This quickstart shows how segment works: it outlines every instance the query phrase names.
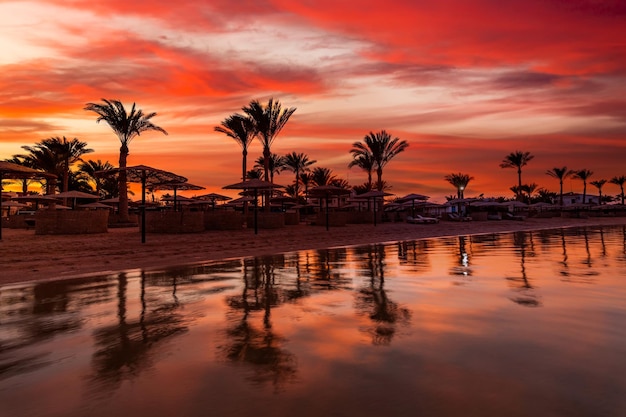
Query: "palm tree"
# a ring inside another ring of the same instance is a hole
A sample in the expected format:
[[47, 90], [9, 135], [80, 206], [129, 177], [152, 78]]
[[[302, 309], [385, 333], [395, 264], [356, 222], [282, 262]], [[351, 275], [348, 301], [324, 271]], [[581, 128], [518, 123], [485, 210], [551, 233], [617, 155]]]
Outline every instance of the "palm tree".
[[107, 122], [117, 136], [121, 143], [119, 161], [119, 167], [120, 169], [118, 177], [119, 191], [119, 208], [120, 222], [128, 222], [128, 196], [127, 175], [125, 170], [129, 153], [129, 144], [135, 137], [146, 131], [158, 131], [166, 135], [168, 133], [163, 129], [150, 121], [158, 113], [154, 112], [146, 114], [140, 109], [136, 109], [136, 105], [134, 102], [131, 109], [128, 113], [123, 104], [117, 100], [110, 100], [102, 99], [103, 103], [87, 103], [84, 109], [88, 111], [92, 111], [98, 114], [97, 123], [103, 120]]
[[595, 180], [590, 182], [590, 184], [594, 186], [598, 189], [599, 195], [599, 201], [598, 199], [599, 205], [602, 205], [602, 188], [607, 181], [606, 179], [601, 179], [599, 180]]
[[530, 161], [535, 157], [529, 152], [515, 151], [506, 156], [503, 160], [500, 165], [501, 168], [517, 168], [518, 178], [517, 193], [516, 193], [518, 201], [521, 195], [522, 179], [521, 180], [522, 167], [526, 165]]
[[97, 161], [92, 160], [84, 161], [79, 165], [79, 171], [90, 181], [94, 183], [97, 194], [102, 197], [112, 197], [112, 194], [118, 195], [107, 188], [106, 184], [111, 182], [111, 179], [117, 180], [117, 177], [108, 176], [104, 177], [96, 174], [97, 173], [114, 169], [113, 165], [106, 161], [105, 163], [98, 159]]
[[329, 168], [317, 167], [311, 172], [311, 179], [313, 183], [317, 186], [321, 186], [330, 185], [336, 178], [335, 176]]
[[452, 173], [452, 174], [447, 175], [443, 178], [447, 181], [452, 185], [457, 188], [457, 197], [460, 199], [464, 198], [464, 190], [466, 189], [469, 182], [475, 178], [467, 174], [458, 173], [456, 174]]
[[624, 183], [626, 183], [626, 176], [622, 175], [623, 176], [616, 176], [612, 178], [609, 182], [613, 184], [615, 184], [619, 186], [621, 191], [620, 194], [621, 200], [621, 204], [624, 205]]
[[[267, 165], [269, 169], [270, 176], [269, 181], [273, 183], [275, 174], [279, 174], [285, 168], [284, 161], [284, 157], [278, 155], [274, 153], [270, 153], [269, 162]], [[255, 162], [254, 168], [258, 170], [264, 169], [266, 165], [266, 161], [264, 156], [260, 156]]]
[[235, 140], [242, 147], [242, 181], [246, 180], [248, 148], [255, 136], [255, 130], [253, 121], [248, 117], [238, 114], [233, 114], [222, 121], [220, 126], [216, 126], [214, 130], [225, 134]]
[[253, 123], [256, 136], [260, 141], [263, 147], [265, 181], [270, 181], [270, 169], [269, 164], [271, 151], [270, 149], [274, 140], [283, 128], [291, 116], [296, 110], [296, 108], [288, 108], [283, 110], [279, 101], [270, 98], [266, 106], [264, 106], [257, 100], [252, 100], [248, 106], [241, 109], [249, 116]]
[[308, 196], [308, 192], [309, 186], [313, 181], [312, 173], [307, 171], [308, 172], [304, 172], [300, 173], [299, 180], [305, 188], [304, 193], [305, 196]]
[[261, 169], [255, 168], [254, 169], [247, 171], [246, 176], [247, 179], [262, 179], [263, 175], [263, 171]]
[[583, 196], [582, 203], [585, 204], [586, 202], [586, 191], [587, 181], [593, 174], [593, 172], [587, 169], [581, 169], [583, 170], [576, 171], [574, 175], [574, 178], [581, 179], [583, 182], [584, 187], [583, 190]]
[[530, 204], [531, 202], [533, 193], [538, 189], [538, 184], [534, 183], [530, 183], [530, 184], [523, 184], [521, 190], [527, 193], [528, 203]]
[[560, 189], [559, 194], [559, 202], [560, 206], [563, 206], [563, 186], [564, 180], [573, 175], [576, 172], [572, 170], [568, 170], [566, 166], [560, 167], [562, 168], [555, 167], [550, 170], [547, 170], [546, 173], [548, 175], [559, 180]]
[[54, 179], [50, 179], [46, 180], [45, 193], [49, 194], [55, 191], [56, 186], [52, 185], [57, 183], [58, 179], [63, 177], [63, 162], [58, 154], [54, 153], [50, 148], [43, 146], [23, 146], [21, 147], [30, 153], [23, 155], [15, 155], [18, 157], [23, 159], [29, 166], [54, 175]]
[[366, 184], [367, 190], [365, 191], [370, 191], [372, 188], [372, 174], [374, 167], [374, 161], [371, 153], [369, 150], [365, 150], [357, 155], [353, 153], [354, 159], [348, 164], [348, 168], [353, 168], [351, 167], [356, 166], [367, 172], [368, 179]]
[[70, 166], [75, 163], [82, 160], [82, 155], [91, 153], [95, 150], [87, 148], [87, 143], [81, 141], [76, 138], [69, 140], [65, 137], [50, 137], [52, 138], [45, 139], [35, 146], [48, 148], [57, 155], [61, 163], [62, 177], [62, 192], [68, 191], [68, 184], [70, 172]]
[[383, 169], [394, 157], [405, 150], [408, 146], [408, 142], [397, 137], [393, 138], [384, 129], [376, 133], [371, 132], [363, 138], [363, 142], [354, 142], [353, 147], [350, 151], [354, 159], [364, 156], [365, 157], [369, 154], [373, 160], [377, 175], [377, 190], [382, 191], [383, 187], [383, 183], [382, 179]]
[[293, 152], [288, 154], [283, 157], [283, 169], [288, 169], [295, 173], [294, 192], [296, 200], [298, 198], [299, 184], [300, 173], [308, 171], [310, 169], [309, 167], [317, 162], [316, 160], [309, 160], [308, 156], [303, 153], [299, 153]]

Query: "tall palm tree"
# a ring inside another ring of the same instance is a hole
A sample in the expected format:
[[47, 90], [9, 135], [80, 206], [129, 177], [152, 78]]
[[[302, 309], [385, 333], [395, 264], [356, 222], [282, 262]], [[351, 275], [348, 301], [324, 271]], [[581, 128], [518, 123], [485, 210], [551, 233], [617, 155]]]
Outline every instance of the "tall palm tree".
[[294, 191], [295, 197], [297, 200], [299, 193], [299, 183], [300, 173], [310, 170], [310, 166], [311, 166], [317, 162], [316, 160], [309, 160], [308, 156], [303, 153], [299, 153], [293, 152], [288, 154], [283, 157], [283, 162], [284, 164], [283, 169], [287, 169], [291, 171], [295, 174]]
[[503, 160], [500, 165], [501, 168], [516, 168], [518, 173], [517, 198], [519, 201], [521, 194], [522, 180], [521, 178], [522, 168], [535, 157], [529, 152], [515, 151], [506, 156]]
[[531, 202], [533, 193], [538, 189], [538, 184], [534, 183], [529, 183], [531, 184], [523, 184], [521, 190], [525, 192], [526, 192], [529, 205]]
[[317, 186], [321, 186], [330, 185], [336, 178], [331, 169], [321, 167], [317, 167], [311, 171], [312, 182]]
[[586, 202], [586, 191], [587, 181], [593, 174], [593, 172], [587, 169], [581, 169], [583, 170], [576, 171], [574, 175], [574, 178], [581, 179], [583, 182], [584, 187], [583, 190], [583, 197], [582, 201], [584, 205]]
[[140, 109], [136, 109], [136, 104], [133, 102], [130, 112], [127, 112], [123, 104], [117, 100], [110, 100], [102, 99], [103, 103], [87, 103], [84, 109], [88, 111], [94, 111], [98, 116], [96, 122], [98, 123], [103, 120], [109, 125], [117, 136], [121, 143], [119, 161], [119, 165], [120, 171], [118, 176], [119, 192], [119, 208], [120, 222], [128, 222], [128, 194], [127, 175], [125, 170], [129, 153], [129, 145], [131, 141], [142, 133], [151, 130], [160, 132], [167, 135], [166, 131], [160, 127], [152, 123], [151, 119], [158, 113], [154, 112], [146, 114]]
[[274, 153], [270, 153], [269, 162], [270, 163], [266, 164], [266, 159], [264, 156], [260, 156], [255, 162], [254, 168], [258, 170], [264, 169], [266, 165], [268, 166], [270, 176], [268, 181], [274, 183], [274, 175], [280, 173], [285, 167], [284, 162], [285, 164], [284, 158]]
[[562, 168], [555, 167], [550, 170], [547, 170], [546, 173], [548, 175], [559, 180], [560, 189], [559, 190], [559, 202], [560, 206], [563, 206], [563, 186], [564, 180], [573, 175], [576, 171], [570, 170], [565, 166], [561, 167]]
[[599, 180], [595, 180], [590, 182], [590, 184], [594, 186], [598, 189], [599, 195], [599, 201], [598, 199], [599, 205], [602, 205], [602, 188], [607, 181], [606, 179], [601, 179]]
[[408, 146], [408, 142], [397, 137], [394, 138], [384, 130], [375, 133], [371, 132], [364, 138], [362, 142], [354, 142], [353, 147], [350, 151], [354, 159], [370, 154], [374, 162], [374, 166], [377, 173], [377, 190], [382, 191], [383, 187], [383, 183], [382, 179], [383, 169], [394, 157], [405, 150]]
[[348, 165], [348, 169], [356, 166], [367, 172], [368, 179], [366, 185], [368, 191], [372, 190], [372, 173], [374, 169], [374, 160], [372, 154], [368, 150], [364, 149], [357, 154], [353, 153], [354, 158]]
[[216, 126], [214, 130], [225, 134], [236, 141], [242, 149], [242, 181], [246, 180], [248, 148], [255, 136], [255, 130], [253, 121], [248, 117], [238, 114], [233, 114], [222, 121], [220, 126]]
[[272, 143], [283, 128], [291, 116], [296, 110], [296, 108], [287, 108], [283, 110], [279, 101], [270, 98], [266, 106], [262, 105], [258, 100], [252, 100], [247, 107], [241, 109], [249, 116], [253, 123], [256, 136], [260, 141], [263, 147], [263, 155], [265, 163], [264, 170], [266, 181], [270, 181], [270, 172], [269, 163]]
[[619, 186], [621, 191], [620, 194], [621, 200], [621, 204], [624, 205], [624, 183], [626, 183], [626, 176], [622, 175], [623, 176], [616, 176], [612, 178], [609, 182], [611, 183]]
[[452, 185], [457, 188], [457, 197], [460, 199], [464, 198], [464, 190], [466, 189], [469, 182], [475, 178], [467, 174], [457, 173], [456, 174], [452, 173], [452, 174], [447, 175], [443, 178], [447, 181]]

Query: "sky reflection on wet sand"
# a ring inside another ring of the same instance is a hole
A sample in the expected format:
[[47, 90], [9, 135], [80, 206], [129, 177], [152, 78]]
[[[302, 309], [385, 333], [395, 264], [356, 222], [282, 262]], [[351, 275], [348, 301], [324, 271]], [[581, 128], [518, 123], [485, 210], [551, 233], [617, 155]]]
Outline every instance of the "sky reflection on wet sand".
[[440, 239], [293, 253], [145, 273], [121, 273], [102, 277], [0, 287], [0, 403], [10, 416], [105, 416], [288, 415], [399, 415], [618, 416], [626, 407], [625, 363], [626, 227], [543, 231]]

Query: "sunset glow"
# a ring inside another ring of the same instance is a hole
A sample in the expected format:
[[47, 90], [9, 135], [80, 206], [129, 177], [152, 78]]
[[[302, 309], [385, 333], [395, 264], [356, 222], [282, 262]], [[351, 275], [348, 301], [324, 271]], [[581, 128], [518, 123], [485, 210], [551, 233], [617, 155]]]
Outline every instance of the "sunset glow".
[[[517, 183], [516, 172], [498, 167], [504, 156], [519, 149], [536, 156], [523, 170], [524, 181], [558, 192], [558, 182], [544, 173], [554, 167], [592, 170], [594, 180], [626, 175], [623, 161], [626, 151], [626, 4], [621, 0], [559, 0], [543, 2], [512, 0], [499, 4], [487, 0], [391, 1], [386, 2], [337, 0], [299, 1], [272, 0], [231, 2], [221, 1], [149, 2], [65, 0], [3, 1], [0, 7], [0, 160], [22, 152], [22, 147], [52, 136], [78, 137], [96, 151], [87, 157], [117, 164], [119, 141], [105, 123], [96, 124], [94, 114], [83, 110], [86, 103], [106, 98], [137, 105], [146, 112], [158, 112], [153, 122], [168, 131], [168, 136], [148, 132], [131, 143], [128, 165], [146, 164], [180, 174], [209, 191], [223, 193], [222, 187], [240, 179], [241, 150], [235, 142], [213, 128], [254, 99], [276, 98], [286, 107], [298, 108], [271, 148], [276, 153], [302, 152], [353, 185], [364, 184], [367, 175], [357, 168], [348, 169], [351, 145], [372, 131], [384, 130], [409, 142], [409, 148], [386, 167], [383, 178], [391, 185], [391, 192], [399, 196], [414, 192], [429, 195], [433, 201], [442, 202], [456, 190], [443, 179], [447, 173], [462, 172], [473, 176], [465, 196], [513, 196], [509, 188]], [[261, 145], [254, 141], [248, 159], [248, 170], [262, 153]], [[582, 192], [582, 181], [568, 178], [563, 191]], [[275, 178], [276, 183], [291, 184], [294, 176], [287, 171]], [[615, 196], [620, 188], [608, 183], [602, 193]]]

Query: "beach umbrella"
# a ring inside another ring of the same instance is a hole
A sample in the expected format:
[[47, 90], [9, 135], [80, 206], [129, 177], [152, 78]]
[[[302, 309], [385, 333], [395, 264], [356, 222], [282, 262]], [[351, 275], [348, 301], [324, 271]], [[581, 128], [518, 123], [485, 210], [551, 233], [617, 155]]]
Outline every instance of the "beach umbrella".
[[[0, 192], [2, 187], [1, 184], [4, 179], [13, 179], [36, 178], [45, 178], [52, 179], [56, 178], [54, 175], [13, 163], [4, 161], [0, 161]], [[2, 223], [0, 220], [0, 240], [2, 240]], [[2, 198], [0, 198], [0, 213], [2, 210]]]
[[335, 196], [346, 195], [351, 193], [351, 191], [337, 186], [331, 185], [316, 186], [309, 190], [309, 195], [320, 198], [324, 196], [326, 203], [326, 208], [325, 212], [326, 216], [326, 230], [329, 230], [329, 201], [330, 197]]
[[170, 172], [144, 165], [138, 165], [127, 167], [95, 172], [97, 176], [106, 176], [116, 174], [123, 169], [127, 175], [127, 181], [130, 182], [141, 183], [142, 189], [141, 212], [142, 225], [141, 230], [141, 239], [142, 243], [145, 243], [145, 213], [146, 201], [145, 199], [146, 187], [149, 186], [161, 183], [172, 182], [186, 182], [187, 178]]
[[389, 196], [393, 195], [393, 194], [382, 191], [374, 190], [372, 190], [365, 193], [355, 196], [354, 199], [367, 199], [369, 205], [369, 200], [373, 198], [374, 206], [373, 204], [374, 210], [373, 209], [374, 215], [374, 226], [378, 225], [377, 224], [376, 211], [376, 199], [379, 198], [384, 198], [385, 196]]
[[396, 202], [403, 203], [411, 202], [412, 211], [412, 215], [414, 215], [415, 209], [415, 201], [422, 201], [422, 202], [427, 200], [430, 198], [429, 196], [413, 193], [406, 195], [396, 200], [398, 201]]
[[280, 185], [274, 184], [270, 182], [258, 179], [249, 179], [238, 183], [232, 184], [222, 187], [224, 189], [241, 189], [245, 191], [252, 190], [255, 204], [254, 219], [254, 226], [255, 234], [258, 234], [258, 212], [257, 208], [258, 192], [260, 190], [269, 190], [275, 188], [285, 188]]
[[64, 200], [68, 199], [72, 199], [72, 208], [76, 207], [76, 199], [87, 199], [98, 200], [100, 197], [97, 195], [82, 192], [78, 191], [67, 191], [65, 192], [45, 195], [57, 199], [62, 199]]
[[197, 199], [204, 200], [211, 202], [213, 211], [215, 209], [215, 205], [216, 201], [227, 201], [232, 199], [233, 198], [227, 196], [215, 193], [210, 193], [208, 194], [207, 194], [196, 197]]
[[192, 190], [200, 190], [205, 189], [205, 187], [197, 185], [192, 184], [187, 182], [180, 182], [174, 181], [172, 182], [167, 182], [159, 183], [149, 186], [153, 190], [173, 190], [174, 194], [173, 199], [174, 209], [176, 212], [177, 206], [177, 190], [183, 191]]

